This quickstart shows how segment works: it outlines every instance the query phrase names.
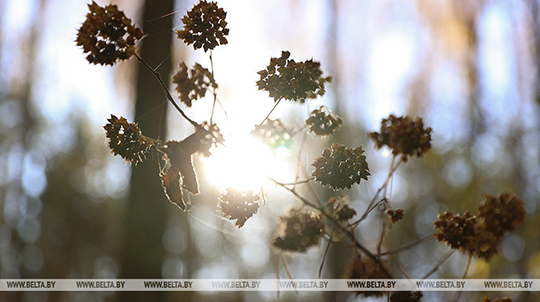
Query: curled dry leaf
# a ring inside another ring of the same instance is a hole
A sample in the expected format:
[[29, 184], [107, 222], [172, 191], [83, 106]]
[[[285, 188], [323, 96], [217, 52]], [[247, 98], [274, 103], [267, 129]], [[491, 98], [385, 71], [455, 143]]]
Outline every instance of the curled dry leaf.
[[189, 203], [184, 200], [182, 192], [182, 187], [195, 195], [199, 193], [199, 188], [196, 173], [192, 161], [192, 155], [198, 152], [208, 157], [210, 154], [209, 150], [213, 144], [222, 141], [222, 137], [216, 124], [209, 125], [205, 122], [196, 132], [186, 138], [182, 141], [168, 141], [158, 147], [158, 150], [164, 154], [163, 158], [166, 163], [166, 168], [160, 174], [162, 185], [169, 200], [174, 204], [184, 211], [189, 210]]

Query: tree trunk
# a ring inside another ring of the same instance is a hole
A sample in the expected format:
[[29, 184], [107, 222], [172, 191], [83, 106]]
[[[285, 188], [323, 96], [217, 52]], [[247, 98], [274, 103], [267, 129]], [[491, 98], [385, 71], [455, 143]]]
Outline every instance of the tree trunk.
[[[162, 237], [165, 229], [166, 215], [167, 210], [170, 205], [165, 197], [159, 178], [159, 168], [154, 160], [147, 160], [132, 169], [130, 185], [131, 189], [129, 199], [126, 206], [125, 221], [125, 239], [123, 259], [121, 274], [122, 278], [145, 278], [160, 279], [164, 252], [162, 244]], [[161, 18], [158, 17], [171, 13], [174, 9], [174, 0], [151, 1], [147, 0], [144, 5], [142, 28], [147, 35], [143, 41], [140, 55], [153, 67], [160, 65], [158, 70], [167, 84], [171, 73], [172, 66], [170, 58], [172, 39], [172, 33], [168, 30], [173, 27], [173, 17], [169, 16]], [[164, 92], [150, 71], [140, 65], [137, 77], [135, 113], [135, 119], [144, 135], [154, 138], [164, 138], [166, 133], [166, 110], [167, 106]], [[121, 301], [164, 301], [164, 292], [145, 292], [122, 292]]]

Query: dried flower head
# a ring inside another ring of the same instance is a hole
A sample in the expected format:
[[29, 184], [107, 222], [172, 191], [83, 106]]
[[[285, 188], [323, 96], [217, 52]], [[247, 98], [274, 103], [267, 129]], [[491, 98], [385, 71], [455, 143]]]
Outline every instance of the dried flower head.
[[330, 207], [334, 217], [339, 221], [346, 221], [352, 218], [356, 214], [356, 210], [350, 206], [350, 201], [348, 196], [340, 196], [336, 197], [332, 197], [329, 202]]
[[280, 119], [273, 120], [271, 119], [267, 119], [264, 124], [255, 127], [255, 129], [250, 133], [254, 137], [261, 140], [273, 149], [283, 145], [289, 145], [293, 134], [293, 130], [285, 126]]
[[418, 117], [413, 121], [408, 117], [397, 117], [392, 114], [388, 118], [384, 119], [381, 124], [380, 133], [372, 132], [368, 134], [370, 138], [374, 140], [377, 148], [380, 148], [385, 145], [389, 147], [394, 155], [402, 155], [403, 159], [406, 160], [410, 157], [415, 155], [419, 157], [431, 149], [431, 136], [432, 128], [426, 128], [425, 130], [422, 118]]
[[110, 119], [108, 119], [109, 123], [104, 126], [108, 140], [108, 146], [114, 155], [119, 155], [127, 161], [136, 165], [143, 160], [144, 155], [147, 153], [154, 144], [154, 141], [143, 135], [138, 127], [135, 123], [129, 123], [124, 117], [118, 118], [112, 114]]
[[308, 248], [313, 246], [318, 245], [319, 241], [323, 234], [324, 225], [319, 216], [315, 215], [314, 213], [305, 211], [301, 209], [291, 209], [288, 216], [281, 217], [280, 230], [277, 237], [273, 241], [273, 246], [283, 251], [300, 252], [306, 252]]
[[456, 248], [470, 255], [488, 260], [492, 256], [497, 252], [497, 247], [500, 242], [507, 231], [512, 231], [516, 229], [517, 225], [524, 222], [526, 214], [523, 201], [515, 195], [508, 193], [503, 193], [496, 196], [486, 194], [483, 201], [478, 209], [478, 214], [475, 216], [467, 212], [463, 215], [455, 214], [448, 212], [439, 215], [439, 219], [435, 222], [435, 226], [438, 230], [436, 237], [439, 241], [446, 241], [452, 248]]
[[468, 211], [463, 214], [455, 214], [449, 211], [446, 211], [438, 215], [438, 219], [434, 224], [437, 231], [436, 238], [440, 241], [444, 241], [453, 248], [459, 249], [465, 252], [472, 252], [475, 248], [476, 229], [477, 223], [477, 218]]
[[310, 60], [303, 62], [296, 62], [289, 58], [291, 52], [283, 51], [280, 58], [271, 58], [270, 63], [265, 70], [259, 71], [260, 79], [257, 83], [258, 89], [268, 91], [270, 96], [276, 101], [283, 99], [304, 103], [307, 98], [312, 99], [321, 96], [325, 93], [325, 83], [331, 81], [331, 77], [322, 77], [323, 73], [320, 68], [320, 63]]
[[136, 53], [135, 42], [144, 36], [142, 30], [132, 25], [130, 19], [125, 16], [123, 12], [118, 10], [117, 6], [110, 4], [103, 8], [94, 2], [88, 5], [90, 12], [86, 15], [86, 19], [78, 31], [76, 42], [78, 46], [82, 46], [84, 54], [88, 52], [87, 59], [91, 64], [112, 65], [118, 60], [126, 60]]
[[520, 225], [525, 221], [526, 213], [523, 200], [511, 193], [502, 193], [496, 196], [488, 194], [485, 194], [483, 200], [478, 209], [478, 216], [482, 224], [485, 224], [485, 228], [498, 237], [503, 236], [508, 231], [514, 231], [519, 223]]
[[508, 297], [498, 298], [492, 299], [484, 295], [483, 302], [513, 302], [513, 300], [512, 299]]
[[241, 228], [249, 218], [253, 216], [258, 211], [260, 198], [256, 193], [254, 196], [253, 191], [241, 191], [231, 188], [227, 188], [225, 194], [222, 194], [221, 200], [218, 204], [224, 216], [229, 218], [231, 220], [236, 220], [235, 225]]
[[334, 190], [342, 189], [346, 188], [350, 189], [354, 183], [360, 184], [361, 179], [367, 180], [367, 176], [370, 176], [368, 165], [366, 161], [366, 157], [363, 155], [364, 151], [361, 146], [355, 148], [347, 147], [341, 144], [333, 143], [330, 149], [324, 149], [321, 157], [317, 158], [312, 165], [316, 170], [311, 174], [316, 178], [314, 179], [323, 185], [327, 185]]
[[184, 25], [182, 29], [177, 31], [177, 37], [182, 40], [188, 45], [193, 44], [194, 49], [203, 48], [205, 52], [209, 49], [213, 49], [217, 46], [227, 44], [228, 42], [225, 36], [229, 34], [229, 29], [226, 28], [227, 22], [225, 21], [226, 13], [222, 8], [218, 7], [216, 2], [199, 1], [186, 15], [183, 16], [182, 21]]
[[209, 87], [217, 88], [217, 85], [214, 80], [211, 72], [200, 64], [196, 63], [192, 69], [189, 69], [184, 62], [181, 62], [179, 71], [173, 76], [172, 81], [176, 86], [176, 90], [181, 101], [189, 107], [192, 107], [192, 102], [204, 97]]
[[390, 302], [420, 302], [423, 296], [422, 292], [414, 291], [415, 292], [410, 291], [408, 292], [393, 292], [390, 297]]
[[317, 136], [327, 136], [331, 135], [341, 128], [342, 124], [342, 119], [333, 113], [325, 106], [321, 106], [321, 107], [311, 112], [310, 117], [306, 121], [306, 125], [309, 131], [314, 133]]
[[387, 209], [386, 213], [390, 218], [392, 223], [395, 223], [401, 220], [404, 216], [404, 211], [401, 209], [394, 210], [390, 208], [391, 209]]
[[[350, 261], [345, 270], [345, 274], [343, 278], [348, 279], [389, 279], [390, 277], [379, 265], [372, 259], [366, 256], [360, 255], [355, 257]], [[382, 291], [360, 291], [356, 294], [361, 294], [367, 297], [374, 297], [381, 296], [386, 293]]]

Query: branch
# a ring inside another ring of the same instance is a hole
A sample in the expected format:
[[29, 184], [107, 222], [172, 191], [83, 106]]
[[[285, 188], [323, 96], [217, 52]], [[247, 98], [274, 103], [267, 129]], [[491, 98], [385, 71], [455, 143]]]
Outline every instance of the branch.
[[352, 233], [346, 230], [332, 217], [324, 211], [324, 208], [317, 206], [303, 197], [294, 190], [289, 188], [282, 184], [270, 178], [271, 181], [285, 189], [295, 196], [298, 200], [307, 205], [319, 211], [321, 215], [333, 222], [336, 227], [338, 231], [348, 238], [354, 245], [358, 249], [371, 259], [378, 265], [382, 272], [391, 278], [391, 275], [388, 271], [382, 264], [379, 258], [377, 257], [361, 244], [358, 242]]
[[158, 72], [152, 67], [141, 57], [137, 54], [135, 54], [139, 62], [143, 64], [154, 76], [159, 83], [163, 90], [165, 91], [167, 99], [180, 114], [184, 118], [193, 125], [196, 129], [200, 128], [204, 128], [203, 127], [188, 117], [184, 112], [178, 105], [174, 100], [162, 78], [159, 72]]
[[379, 189], [377, 191], [375, 195], [370, 202], [365, 212], [361, 218], [357, 221], [351, 224], [354, 228], [355, 227], [360, 223], [367, 218], [368, 214], [375, 208], [374, 204], [382, 190], [387, 186], [390, 180], [397, 169], [403, 161], [402, 157], [399, 162], [390, 170], [388, 175], [386, 179]]
[[435, 234], [431, 235], [430, 235], [419, 240], [410, 244], [394, 250], [384, 252], [380, 254], [380, 256], [384, 256], [389, 255], [396, 254], [401, 252], [412, 248], [421, 243], [426, 242], [434, 238], [435, 238]]

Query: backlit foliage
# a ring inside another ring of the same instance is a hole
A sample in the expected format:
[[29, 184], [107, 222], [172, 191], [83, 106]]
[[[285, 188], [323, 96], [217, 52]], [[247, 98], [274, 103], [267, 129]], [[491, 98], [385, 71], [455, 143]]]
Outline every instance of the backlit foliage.
[[[392, 225], [407, 218], [403, 209], [393, 207], [391, 185], [396, 169], [412, 157], [421, 157], [431, 149], [433, 128], [425, 126], [422, 117], [396, 116], [392, 114], [382, 120], [379, 132], [362, 133], [358, 135], [373, 140], [376, 148], [388, 147], [398, 160], [397, 165], [393, 159], [386, 179], [373, 194], [372, 198], [353, 200], [343, 195], [322, 198], [318, 196], [323, 186], [335, 190], [351, 189], [371, 175], [363, 146], [350, 147], [337, 143], [332, 144], [307, 167], [302, 162], [305, 154], [299, 151], [297, 174], [294, 183], [284, 183], [270, 178], [276, 185], [292, 195], [300, 204], [279, 218], [279, 226], [269, 244], [279, 253], [303, 253], [325, 241], [327, 252], [332, 244], [349, 250], [352, 259], [344, 269], [346, 279], [395, 279], [402, 271], [392, 271], [387, 263], [384, 241], [386, 232], [405, 223]], [[182, 62], [172, 79], [178, 98], [188, 109], [210, 89], [215, 97], [210, 122], [196, 122], [187, 115], [165, 87], [167, 101], [171, 103], [182, 117], [194, 127], [192, 134], [180, 140], [171, 139], [164, 142], [144, 136], [136, 124], [112, 115], [104, 127], [111, 152], [136, 165], [145, 159], [149, 152], [157, 150], [161, 184], [168, 199], [183, 211], [189, 210], [191, 205], [184, 191], [195, 195], [206, 188], [200, 188], [193, 160], [197, 154], [207, 157], [211, 156], [210, 148], [227, 146], [219, 127], [212, 119], [217, 99], [217, 86], [212, 63], [210, 70], [197, 63], [190, 69]], [[266, 91], [275, 106], [250, 134], [275, 149], [281, 146], [290, 147], [302, 134], [304, 139], [330, 136], [344, 126], [343, 120], [325, 106], [320, 106], [301, 119], [306, 125], [300, 129], [286, 126], [280, 118], [270, 118], [273, 111], [283, 99], [301, 104], [325, 94], [325, 84], [331, 81], [331, 77], [323, 75], [320, 63], [313, 60], [298, 62], [292, 59], [290, 51], [282, 51], [280, 57], [270, 59], [270, 65], [258, 72], [259, 80], [254, 84], [258, 89]], [[467, 211], [461, 214], [448, 211], [439, 214], [434, 224], [436, 230], [428, 239], [434, 238], [470, 256], [488, 260], [495, 254], [503, 236], [525, 222], [526, 212], [523, 200], [510, 192], [497, 195], [486, 194], [475, 214]], [[89, 6], [90, 12], [78, 32], [77, 45], [82, 46], [89, 62], [95, 64], [112, 65], [118, 60], [124, 60], [135, 54], [135, 42], [143, 37], [142, 31], [134, 26], [114, 4], [102, 8], [93, 2]], [[200, 1], [182, 18], [183, 29], [177, 31], [177, 36], [195, 49], [213, 50], [216, 46], [227, 44], [226, 12], [214, 2]], [[217, 207], [223, 216], [230, 220], [239, 228], [260, 211], [264, 211], [262, 183], [259, 193], [230, 187], [218, 198]], [[367, 291], [358, 293], [364, 296], [385, 296], [390, 302], [420, 301], [423, 295], [419, 292], [398, 292]], [[362, 224], [363, 231], [370, 232], [373, 227], [365, 222], [380, 219], [383, 226], [376, 248], [362, 242], [358, 237], [357, 227]], [[159, 75], [143, 58], [137, 56], [140, 62], [153, 73], [161, 86], [167, 87]], [[297, 188], [306, 184], [311, 195]], [[507, 298], [492, 300], [486, 297], [484, 301], [512, 301]], [[301, 179], [303, 168], [305, 173], [307, 179]], [[317, 192], [314, 183], [320, 184]]]

